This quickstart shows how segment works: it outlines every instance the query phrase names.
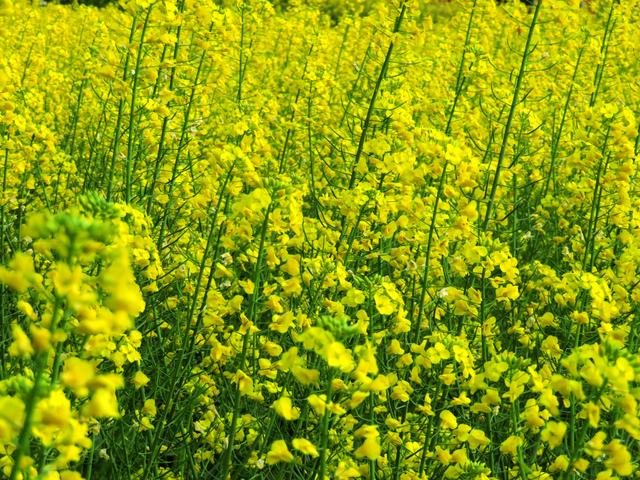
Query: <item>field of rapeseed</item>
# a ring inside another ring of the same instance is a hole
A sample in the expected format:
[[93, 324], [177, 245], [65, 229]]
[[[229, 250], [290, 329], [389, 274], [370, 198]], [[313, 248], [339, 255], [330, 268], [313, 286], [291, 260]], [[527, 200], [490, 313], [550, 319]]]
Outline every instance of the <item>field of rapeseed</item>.
[[146, 479], [383, 480], [464, 479], [606, 479], [640, 477], [640, 134], [640, 0], [542, 0], [534, 3], [462, 0], [441, 4], [421, 0], [297, 1], [133, 0], [101, 9], [0, 0], [0, 477], [12, 480]]

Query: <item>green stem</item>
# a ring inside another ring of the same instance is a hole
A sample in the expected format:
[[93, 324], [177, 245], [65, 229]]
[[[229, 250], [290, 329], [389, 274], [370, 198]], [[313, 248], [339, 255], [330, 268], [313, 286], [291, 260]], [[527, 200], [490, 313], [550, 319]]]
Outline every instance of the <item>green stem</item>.
[[[328, 445], [328, 430], [330, 415], [328, 408], [325, 408], [321, 425], [319, 468], [317, 480], [324, 480], [325, 476]], [[328, 378], [326, 389], [326, 404], [330, 402], [332, 390], [331, 385], [331, 378]]]
[[[262, 226], [259, 246], [253, 278], [254, 286], [248, 318], [252, 322], [255, 320], [261, 283], [261, 266], [264, 256], [266, 233], [268, 229], [270, 212], [274, 206], [272, 201], [268, 206]], [[231, 459], [233, 451], [238, 420], [240, 412], [240, 404], [241, 394], [239, 385], [236, 385], [233, 404], [233, 408], [231, 424], [229, 429], [228, 442], [222, 462], [222, 472], [221, 479], [225, 480], [230, 472], [231, 463]], [[239, 356], [240, 370], [244, 368], [249, 341], [249, 337], [253, 335], [247, 331], [244, 336], [241, 355]]]
[[520, 89], [526, 72], [527, 61], [532, 51], [530, 48], [540, 9], [542, 4], [542, 0], [537, 0], [534, 12], [530, 26], [523, 54], [519, 72], [517, 77], [509, 112], [505, 126], [500, 150], [487, 207], [483, 225], [483, 230], [487, 230], [488, 224], [491, 218], [493, 208], [497, 189], [499, 184], [500, 174], [506, 153], [511, 127], [515, 113], [516, 108], [519, 102]]
[[435, 198], [430, 227], [428, 235], [425, 256], [425, 264], [423, 274], [422, 283], [418, 308], [418, 314], [416, 319], [414, 341], [418, 344], [421, 330], [421, 319], [423, 312], [428, 284], [429, 264], [431, 252], [433, 236], [435, 229], [435, 225], [437, 217], [439, 201], [442, 195], [448, 165], [448, 161], [445, 161], [442, 172], [440, 176], [437, 193]]
[[127, 149], [127, 157], [125, 163], [125, 202], [130, 204], [132, 189], [132, 166], [135, 110], [138, 80], [140, 76], [140, 69], [143, 52], [144, 40], [152, 9], [153, 3], [147, 9], [146, 15], [143, 23], [134, 71], [132, 77], [130, 106]]
[[[110, 164], [108, 174], [108, 179], [106, 195], [106, 200], [110, 201], [112, 197], [115, 168], [116, 162], [119, 155], [120, 141], [122, 133], [121, 128], [122, 119], [124, 112], [124, 99], [120, 98], [118, 102], [118, 110], [114, 134], [113, 146]], [[123, 72], [123, 81], [127, 81], [130, 58], [130, 52], [128, 48], [125, 57]], [[137, 15], [132, 18], [128, 45], [132, 43], [134, 38], [137, 24]]]
[[[393, 39], [389, 44], [383, 64], [376, 81], [362, 128], [356, 152], [352, 166], [348, 189], [350, 190], [354, 188], [356, 180], [356, 170], [362, 154], [368, 131], [378, 95], [382, 83], [386, 76], [394, 47]], [[394, 25], [393, 34], [396, 34], [399, 30], [407, 8], [407, 4], [403, 3], [399, 14]]]
[[[35, 366], [33, 384], [25, 403], [25, 419], [16, 444], [16, 449], [13, 455], [13, 464], [9, 478], [9, 480], [16, 480], [17, 476], [20, 471], [20, 463], [23, 457], [27, 452], [32, 433], [33, 419], [41, 388], [41, 380], [47, 364], [48, 354], [48, 350], [44, 350], [37, 353], [34, 360]], [[60, 298], [56, 297], [52, 315], [51, 332], [55, 331], [60, 310]]]

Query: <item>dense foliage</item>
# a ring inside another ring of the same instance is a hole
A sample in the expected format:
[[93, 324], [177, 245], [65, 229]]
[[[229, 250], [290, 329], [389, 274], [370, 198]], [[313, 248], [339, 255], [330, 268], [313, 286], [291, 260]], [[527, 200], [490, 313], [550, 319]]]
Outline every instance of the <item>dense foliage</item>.
[[638, 173], [640, 94], [639, 0], [545, 0], [530, 8], [517, 1], [499, 6], [492, 0], [458, 1], [444, 7], [424, 1], [290, 1], [284, 11], [265, 1], [136, 0], [107, 8], [44, 6], [1, 0], [0, 7], [0, 473], [3, 478], [49, 480], [155, 478], [270, 479], [607, 479], [634, 476], [640, 456], [640, 280], [640, 188]]

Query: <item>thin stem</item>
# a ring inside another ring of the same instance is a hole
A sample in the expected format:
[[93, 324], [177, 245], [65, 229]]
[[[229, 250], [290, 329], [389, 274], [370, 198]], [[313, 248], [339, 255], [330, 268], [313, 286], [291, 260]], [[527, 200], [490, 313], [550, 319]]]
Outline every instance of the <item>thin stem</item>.
[[491, 189], [488, 200], [486, 212], [483, 224], [483, 230], [487, 230], [488, 224], [491, 218], [493, 208], [500, 177], [501, 170], [506, 153], [511, 127], [515, 113], [516, 108], [519, 102], [520, 89], [526, 72], [527, 61], [532, 50], [530, 48], [532, 41], [535, 28], [542, 3], [542, 0], [537, 0], [532, 20], [530, 24], [527, 38], [521, 63], [514, 90], [509, 112], [505, 126], [498, 159]]

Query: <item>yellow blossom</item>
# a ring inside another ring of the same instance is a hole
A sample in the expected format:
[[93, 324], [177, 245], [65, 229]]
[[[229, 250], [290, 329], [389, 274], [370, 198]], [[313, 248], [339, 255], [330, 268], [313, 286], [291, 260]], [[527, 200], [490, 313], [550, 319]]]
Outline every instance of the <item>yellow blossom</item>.
[[559, 446], [562, 442], [566, 432], [567, 428], [566, 423], [562, 422], [548, 421], [545, 426], [541, 433], [541, 439], [549, 444], [550, 448], [555, 448]]
[[439, 415], [441, 421], [442, 427], [449, 429], [455, 429], [458, 425], [456, 417], [448, 410], [443, 410]]
[[309, 440], [300, 438], [295, 438], [292, 442], [292, 447], [304, 454], [315, 458], [319, 456], [318, 452], [315, 446]]
[[300, 415], [300, 409], [297, 407], [293, 407], [291, 398], [287, 396], [284, 396], [273, 402], [272, 406], [278, 415], [286, 420], [296, 420]]
[[266, 462], [268, 465], [272, 465], [283, 462], [288, 463], [292, 461], [294, 457], [289, 450], [285, 441], [283, 440], [277, 440], [272, 443], [270, 450], [266, 453]]

